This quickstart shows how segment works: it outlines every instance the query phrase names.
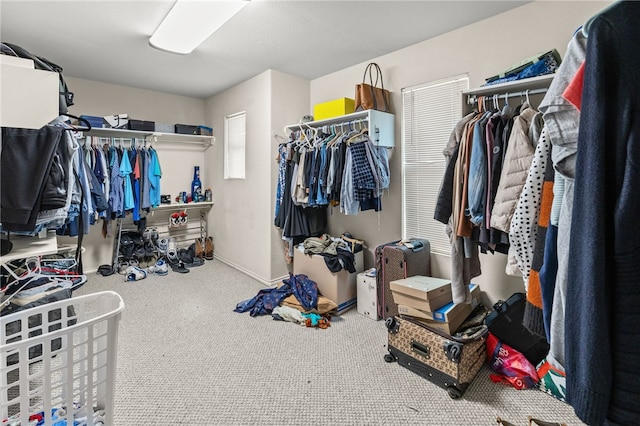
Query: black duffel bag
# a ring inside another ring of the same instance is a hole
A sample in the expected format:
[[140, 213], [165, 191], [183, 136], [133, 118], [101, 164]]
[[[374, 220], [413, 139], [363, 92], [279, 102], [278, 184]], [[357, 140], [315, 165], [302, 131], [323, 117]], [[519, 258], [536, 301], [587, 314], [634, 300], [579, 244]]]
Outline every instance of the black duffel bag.
[[549, 349], [549, 345], [546, 338], [533, 333], [523, 325], [523, 320], [526, 301], [526, 297], [524, 293], [515, 293], [505, 301], [500, 300], [493, 306], [494, 310], [485, 318], [485, 322], [490, 332], [503, 342], [520, 352], [535, 366], [548, 354]]

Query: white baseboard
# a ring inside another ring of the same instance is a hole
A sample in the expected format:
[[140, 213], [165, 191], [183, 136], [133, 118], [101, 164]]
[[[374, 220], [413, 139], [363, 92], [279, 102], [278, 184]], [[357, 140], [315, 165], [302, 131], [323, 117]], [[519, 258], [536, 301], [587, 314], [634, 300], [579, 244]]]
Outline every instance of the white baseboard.
[[232, 262], [225, 258], [215, 254], [215, 259], [230, 266], [239, 271], [253, 278], [266, 286], [273, 287], [284, 279], [289, 277], [287, 276], [277, 278], [272, 280], [264, 278], [245, 268]]

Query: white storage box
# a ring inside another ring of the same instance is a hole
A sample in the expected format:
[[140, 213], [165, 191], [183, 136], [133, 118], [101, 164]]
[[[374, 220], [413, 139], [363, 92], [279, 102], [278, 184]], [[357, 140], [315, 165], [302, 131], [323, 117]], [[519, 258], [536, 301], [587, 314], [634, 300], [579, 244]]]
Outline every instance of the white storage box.
[[0, 99], [0, 123], [2, 127], [13, 127], [38, 129], [59, 116], [59, 73], [52, 72], [29, 68], [25, 62], [11, 60], [11, 64], [4, 58], [0, 63], [0, 91], [2, 95]]
[[357, 312], [374, 320], [378, 320], [377, 307], [377, 284], [375, 276], [367, 276], [364, 272], [357, 275]]
[[116, 292], [106, 291], [47, 304], [15, 313], [0, 318], [0, 418], [29, 425], [29, 416], [42, 412], [44, 424], [50, 425], [63, 420], [69, 425], [74, 425], [74, 419], [86, 418], [86, 425], [91, 426], [100, 420], [106, 425], [113, 425], [117, 338], [120, 317], [124, 307], [122, 299]]

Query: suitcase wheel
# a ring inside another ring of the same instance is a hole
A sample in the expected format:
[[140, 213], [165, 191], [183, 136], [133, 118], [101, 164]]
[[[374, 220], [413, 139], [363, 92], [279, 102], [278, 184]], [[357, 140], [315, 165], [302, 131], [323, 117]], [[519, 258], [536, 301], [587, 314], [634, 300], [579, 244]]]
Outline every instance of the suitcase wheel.
[[391, 363], [396, 361], [396, 359], [392, 354], [388, 353], [384, 355], [384, 361], [388, 363]]
[[385, 320], [385, 325], [389, 333], [394, 334], [398, 332], [400, 325], [399, 321], [394, 317], [390, 317]]
[[449, 360], [459, 365], [461, 359], [462, 351], [462, 344], [457, 342], [444, 342], [444, 350], [446, 355]]
[[447, 387], [447, 391], [450, 398], [455, 400], [461, 398], [462, 394], [462, 391], [456, 387], [454, 386], [449, 386], [451, 387]]

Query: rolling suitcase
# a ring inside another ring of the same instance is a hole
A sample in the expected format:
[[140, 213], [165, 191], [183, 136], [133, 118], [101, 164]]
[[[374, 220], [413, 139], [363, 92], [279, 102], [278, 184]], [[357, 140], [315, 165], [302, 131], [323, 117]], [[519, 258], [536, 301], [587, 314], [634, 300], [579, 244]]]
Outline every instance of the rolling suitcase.
[[385, 362], [395, 362], [439, 386], [447, 390], [449, 396], [453, 399], [458, 399], [462, 396], [480, 369], [484, 364], [487, 357], [485, 343], [487, 335], [486, 331], [467, 339], [453, 337], [438, 330], [427, 327], [412, 319], [394, 316], [387, 319], [385, 323], [388, 331], [388, 353], [384, 355]]
[[430, 244], [428, 240], [424, 239], [410, 239], [397, 241], [381, 245], [376, 247], [375, 252], [377, 275], [378, 309], [378, 319], [386, 319], [398, 314], [397, 304], [394, 303], [392, 294], [389, 282], [417, 275], [430, 276], [431, 272], [430, 263]]

